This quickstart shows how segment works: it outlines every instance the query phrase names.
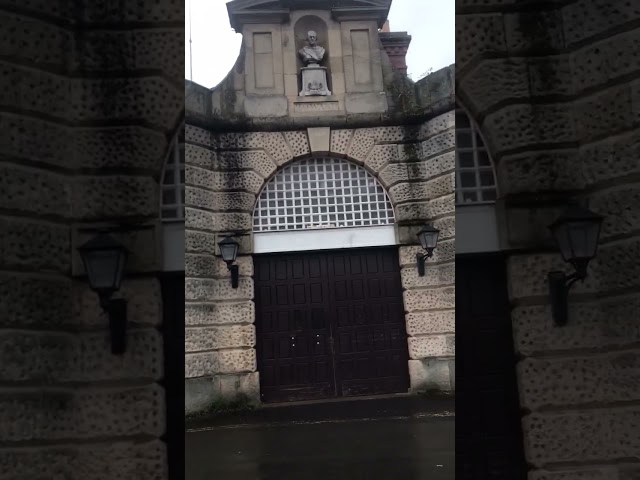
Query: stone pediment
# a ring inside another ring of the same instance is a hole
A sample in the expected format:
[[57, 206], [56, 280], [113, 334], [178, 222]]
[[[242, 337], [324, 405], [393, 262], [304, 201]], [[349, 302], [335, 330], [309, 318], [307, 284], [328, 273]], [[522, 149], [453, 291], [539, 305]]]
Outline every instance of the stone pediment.
[[236, 31], [240, 31], [244, 24], [277, 23], [287, 22], [290, 12], [298, 10], [330, 10], [335, 20], [354, 20], [375, 19], [381, 28], [386, 20], [393, 0], [264, 0], [233, 0], [227, 4], [231, 25]]

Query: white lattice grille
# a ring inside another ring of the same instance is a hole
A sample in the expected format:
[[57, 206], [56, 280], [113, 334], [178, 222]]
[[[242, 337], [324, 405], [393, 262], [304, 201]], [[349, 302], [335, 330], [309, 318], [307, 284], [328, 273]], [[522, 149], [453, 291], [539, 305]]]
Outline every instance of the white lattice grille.
[[266, 186], [262, 192], [254, 213], [254, 231], [259, 232], [324, 228], [357, 227], [394, 224], [394, 216], [392, 206], [384, 189], [375, 178], [363, 168], [343, 160], [328, 158], [313, 158], [297, 162], [287, 167], [277, 174]]
[[166, 221], [183, 221], [185, 216], [185, 161], [184, 144], [176, 140], [172, 146], [172, 150], [167, 160], [162, 183], [162, 219]]
[[496, 196], [495, 178], [491, 160], [484, 144], [476, 127], [463, 110], [456, 110], [456, 183], [457, 203], [462, 204], [495, 202]]

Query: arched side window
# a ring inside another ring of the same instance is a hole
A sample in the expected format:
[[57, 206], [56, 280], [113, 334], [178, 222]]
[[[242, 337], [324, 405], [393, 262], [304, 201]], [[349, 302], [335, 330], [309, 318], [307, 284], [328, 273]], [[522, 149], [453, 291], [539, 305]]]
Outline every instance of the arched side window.
[[162, 220], [166, 222], [178, 221], [183, 222], [185, 217], [185, 154], [182, 134], [175, 139], [171, 146], [169, 155], [167, 159], [162, 181]]
[[255, 206], [253, 232], [270, 232], [300, 230], [380, 226], [394, 224], [394, 213], [389, 197], [377, 179], [363, 168], [344, 160], [326, 157], [301, 160], [283, 169], [265, 186]]
[[495, 177], [492, 162], [476, 126], [462, 109], [456, 109], [456, 200], [458, 204], [478, 204], [495, 202], [497, 197]]

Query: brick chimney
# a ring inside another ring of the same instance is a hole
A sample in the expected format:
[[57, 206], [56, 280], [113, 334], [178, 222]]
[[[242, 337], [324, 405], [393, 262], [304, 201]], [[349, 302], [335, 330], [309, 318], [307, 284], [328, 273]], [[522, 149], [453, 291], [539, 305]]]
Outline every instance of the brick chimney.
[[406, 57], [412, 37], [406, 32], [391, 32], [390, 29], [389, 21], [387, 20], [379, 34], [383, 47], [388, 55], [392, 64], [394, 70], [406, 75], [408, 68], [406, 62]]

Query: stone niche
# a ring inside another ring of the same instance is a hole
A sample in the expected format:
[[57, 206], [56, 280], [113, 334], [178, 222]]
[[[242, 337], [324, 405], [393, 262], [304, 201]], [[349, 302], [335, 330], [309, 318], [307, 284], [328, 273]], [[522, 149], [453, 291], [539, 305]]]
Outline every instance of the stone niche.
[[[245, 77], [235, 79], [235, 98], [244, 104], [242, 110], [246, 116], [256, 118], [337, 116], [387, 113], [388, 107], [383, 78], [383, 60], [387, 56], [382, 50], [378, 29], [386, 19], [391, 0], [371, 0], [381, 6], [364, 9], [361, 1], [345, 0], [339, 8], [328, 2], [295, 0], [266, 3], [260, 0], [236, 0], [228, 4], [232, 27], [243, 33], [244, 72], [230, 74]], [[306, 44], [308, 31], [316, 32], [319, 45], [326, 50], [320, 66], [326, 68], [328, 95], [300, 96], [302, 89], [301, 70], [305, 66], [298, 53]]]

